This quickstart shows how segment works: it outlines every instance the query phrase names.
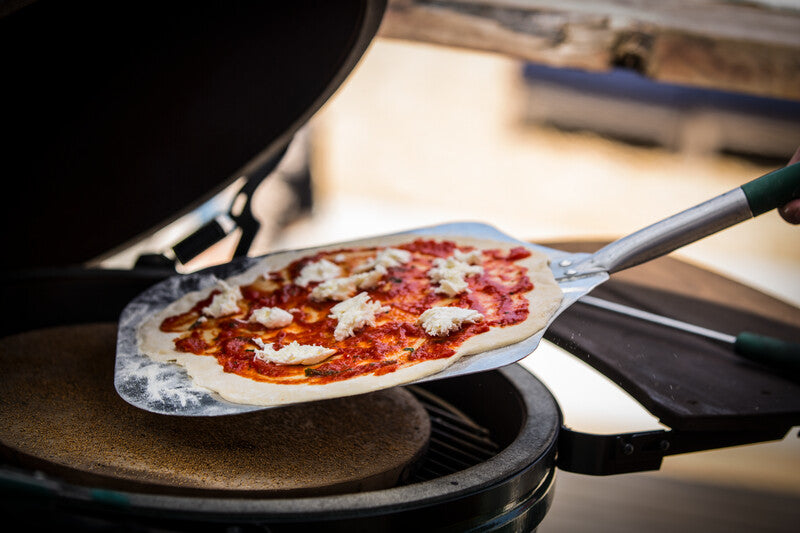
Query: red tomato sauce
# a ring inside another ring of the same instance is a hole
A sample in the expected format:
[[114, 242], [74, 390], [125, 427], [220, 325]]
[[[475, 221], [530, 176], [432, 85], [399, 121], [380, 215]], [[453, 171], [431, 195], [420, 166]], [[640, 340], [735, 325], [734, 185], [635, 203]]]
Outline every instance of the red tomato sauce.
[[[279, 272], [265, 273], [265, 278], [279, 284], [275, 290], [266, 290], [256, 282], [242, 287], [241, 313], [229, 317], [201, 319], [203, 308], [209, 305], [216, 291], [185, 313], [165, 319], [160, 326], [162, 331], [183, 334], [175, 340], [176, 350], [215, 357], [225, 370], [254, 380], [275, 383], [321, 384], [348, 379], [365, 374], [382, 375], [422, 361], [451, 357], [466, 340], [491, 329], [521, 323], [528, 315], [528, 301], [524, 293], [534, 288], [525, 268], [513, 262], [531, 255], [523, 246], [509, 251], [487, 250], [483, 252], [483, 274], [467, 276], [470, 291], [451, 298], [437, 293], [427, 274], [435, 258], [450, 256], [457, 247], [454, 242], [419, 239], [397, 247], [412, 252], [412, 261], [390, 269], [377, 286], [367, 291], [371, 300], [389, 306], [392, 310], [376, 317], [376, 326], [363, 328], [341, 342], [333, 338], [337, 320], [328, 316], [336, 301], [314, 302], [308, 297], [316, 282], [304, 288], [284, 280], [297, 278], [304, 265], [324, 258], [333, 261], [336, 255], [360, 250], [346, 249], [324, 252], [297, 260], [284, 269], [286, 276]], [[420, 313], [435, 305], [447, 305], [474, 309], [484, 315], [484, 320], [464, 327], [446, 337], [430, 337], [415, 323]], [[336, 353], [325, 361], [310, 366], [277, 364], [256, 358], [254, 336], [277, 350], [293, 342], [336, 349]], [[270, 329], [258, 323], [246, 321], [252, 311], [261, 307], [279, 307], [292, 313], [294, 319], [291, 325], [278, 329]], [[466, 253], [472, 248], [460, 248]]]

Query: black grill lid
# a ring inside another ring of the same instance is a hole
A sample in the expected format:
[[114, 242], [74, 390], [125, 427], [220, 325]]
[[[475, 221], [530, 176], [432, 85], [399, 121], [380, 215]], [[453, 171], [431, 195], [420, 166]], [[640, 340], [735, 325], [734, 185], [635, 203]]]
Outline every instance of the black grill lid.
[[7, 269], [70, 265], [86, 261], [174, 217], [231, 182], [242, 167], [257, 156], [266, 161], [280, 153], [296, 131], [325, 102], [354, 67], [375, 34], [385, 8], [384, 0], [321, 2], [106, 2], [99, 0], [0, 2], [0, 65], [4, 79], [0, 95], [4, 147], [0, 167], [5, 189], [2, 219]]

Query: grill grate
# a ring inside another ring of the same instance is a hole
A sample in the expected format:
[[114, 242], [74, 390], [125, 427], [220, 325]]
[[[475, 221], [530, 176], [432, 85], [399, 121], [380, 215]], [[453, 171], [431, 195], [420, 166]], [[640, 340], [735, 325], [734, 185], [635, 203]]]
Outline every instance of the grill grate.
[[497, 454], [501, 449], [492, 438], [489, 430], [477, 423], [454, 406], [428, 391], [415, 386], [410, 386], [406, 388], [412, 393], [428, 412], [431, 422], [431, 436], [428, 449], [410, 478], [406, 483], [422, 482], [458, 472], [481, 463]]

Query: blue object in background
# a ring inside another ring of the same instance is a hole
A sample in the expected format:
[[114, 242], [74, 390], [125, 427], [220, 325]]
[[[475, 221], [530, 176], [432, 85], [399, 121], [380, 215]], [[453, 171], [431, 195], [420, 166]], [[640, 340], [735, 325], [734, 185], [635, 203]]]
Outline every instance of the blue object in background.
[[654, 81], [632, 70], [617, 68], [604, 73], [551, 67], [529, 63], [523, 67], [523, 75], [529, 93], [527, 119], [567, 129], [579, 129], [636, 142], [661, 145], [672, 149], [696, 152], [730, 152], [759, 157], [788, 158], [800, 142], [800, 102]]

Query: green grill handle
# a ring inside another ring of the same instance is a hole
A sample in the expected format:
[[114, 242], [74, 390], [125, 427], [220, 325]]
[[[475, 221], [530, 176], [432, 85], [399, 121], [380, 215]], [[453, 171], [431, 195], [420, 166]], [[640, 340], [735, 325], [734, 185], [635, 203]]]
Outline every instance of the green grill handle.
[[800, 343], [789, 342], [774, 338], [747, 332], [742, 332], [736, 336], [734, 344], [734, 352], [748, 359], [775, 368], [777, 368], [800, 375]]
[[800, 198], [800, 162], [769, 173], [741, 186], [745, 194], [753, 216], [757, 216], [781, 206], [795, 198]]

